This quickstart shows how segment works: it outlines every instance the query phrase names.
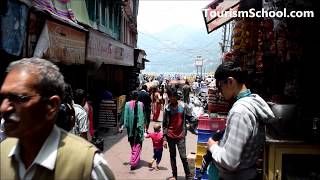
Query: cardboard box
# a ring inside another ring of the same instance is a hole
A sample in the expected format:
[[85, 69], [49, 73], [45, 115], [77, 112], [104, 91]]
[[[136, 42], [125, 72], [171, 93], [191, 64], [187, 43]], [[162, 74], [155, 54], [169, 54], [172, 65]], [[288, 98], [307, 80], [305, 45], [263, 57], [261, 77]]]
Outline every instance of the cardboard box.
[[196, 153], [192, 152], [188, 154], [187, 157], [188, 162], [190, 171], [192, 175], [193, 176], [194, 176], [195, 166]]
[[202, 164], [203, 155], [196, 154], [198, 155], [196, 155], [195, 164], [196, 169], [197, 168], [201, 168]]

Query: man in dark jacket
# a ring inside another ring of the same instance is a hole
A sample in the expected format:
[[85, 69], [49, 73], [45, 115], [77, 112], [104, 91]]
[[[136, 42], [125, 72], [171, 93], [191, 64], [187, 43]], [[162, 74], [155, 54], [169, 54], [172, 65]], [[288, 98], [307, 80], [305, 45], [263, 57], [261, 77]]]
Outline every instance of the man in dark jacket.
[[190, 101], [189, 97], [191, 90], [191, 88], [187, 79], [185, 82], [185, 84], [182, 89], [183, 93], [183, 101], [188, 104]]
[[149, 124], [150, 124], [151, 107], [151, 99], [150, 95], [147, 91], [147, 86], [145, 85], [143, 85], [141, 90], [138, 93], [138, 100], [143, 103], [144, 107], [145, 121], [145, 128], [148, 133]]

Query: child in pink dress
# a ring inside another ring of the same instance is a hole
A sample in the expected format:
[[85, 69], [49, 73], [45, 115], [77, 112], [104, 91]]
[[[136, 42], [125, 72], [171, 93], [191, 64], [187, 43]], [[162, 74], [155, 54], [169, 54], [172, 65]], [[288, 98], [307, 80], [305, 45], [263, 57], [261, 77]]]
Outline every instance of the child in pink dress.
[[149, 167], [152, 168], [153, 162], [156, 161], [156, 165], [155, 169], [158, 170], [159, 170], [159, 164], [161, 160], [162, 156], [163, 148], [163, 133], [159, 131], [161, 131], [161, 125], [157, 123], [156, 123], [153, 125], [154, 131], [153, 133], [145, 134], [146, 139], [147, 138], [151, 138], [153, 143], [154, 155], [152, 159], [149, 163]]

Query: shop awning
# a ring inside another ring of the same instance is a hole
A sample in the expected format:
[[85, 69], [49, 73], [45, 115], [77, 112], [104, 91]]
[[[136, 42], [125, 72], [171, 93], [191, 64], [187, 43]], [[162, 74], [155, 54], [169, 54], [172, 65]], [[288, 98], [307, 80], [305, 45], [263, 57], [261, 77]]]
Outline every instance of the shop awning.
[[150, 62], [150, 60], [143, 58], [142, 60], [145, 62]]
[[135, 61], [135, 67], [139, 68], [141, 70], [145, 69], [145, 62], [147, 62], [149, 61], [145, 58], [147, 54], [146, 54], [145, 50], [136, 48], [134, 50], [135, 55], [134, 53]]
[[142, 49], [135, 48], [134, 50], [135, 56], [134, 54], [135, 58], [135, 62], [139, 63], [143, 63], [143, 59], [146, 55], [146, 52]]
[[213, 2], [206, 6], [203, 10], [203, 15], [207, 30], [207, 32], [208, 34], [222, 26], [230, 21], [234, 19], [234, 17], [228, 16], [220, 17], [214, 16], [214, 17], [210, 15], [218, 14], [222, 14], [225, 11], [227, 11], [231, 9], [236, 12], [239, 8], [241, 0], [214, 0]]
[[24, 3], [30, 7], [32, 7], [38, 11], [43, 11], [49, 13], [51, 17], [52, 17], [76, 27], [83, 29], [83, 27], [77, 23], [87, 24], [86, 25], [90, 26], [90, 22], [85, 0], [68, 1], [64, 2], [60, 1], [44, 0], [19, 0], [19, 1]]
[[77, 30], [70, 27], [66, 25], [58, 23], [58, 21], [47, 20], [43, 28], [38, 41], [33, 55], [36, 57], [47, 59], [51, 61], [66, 64], [85, 64], [86, 37], [86, 32]]

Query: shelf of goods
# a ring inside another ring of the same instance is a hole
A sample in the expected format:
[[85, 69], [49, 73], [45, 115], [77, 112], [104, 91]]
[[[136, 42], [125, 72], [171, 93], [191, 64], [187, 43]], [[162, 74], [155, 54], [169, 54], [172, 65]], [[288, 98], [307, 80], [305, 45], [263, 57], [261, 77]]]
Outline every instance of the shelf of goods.
[[220, 96], [217, 88], [212, 88], [208, 89], [208, 113], [224, 113], [229, 111], [229, 104]]

